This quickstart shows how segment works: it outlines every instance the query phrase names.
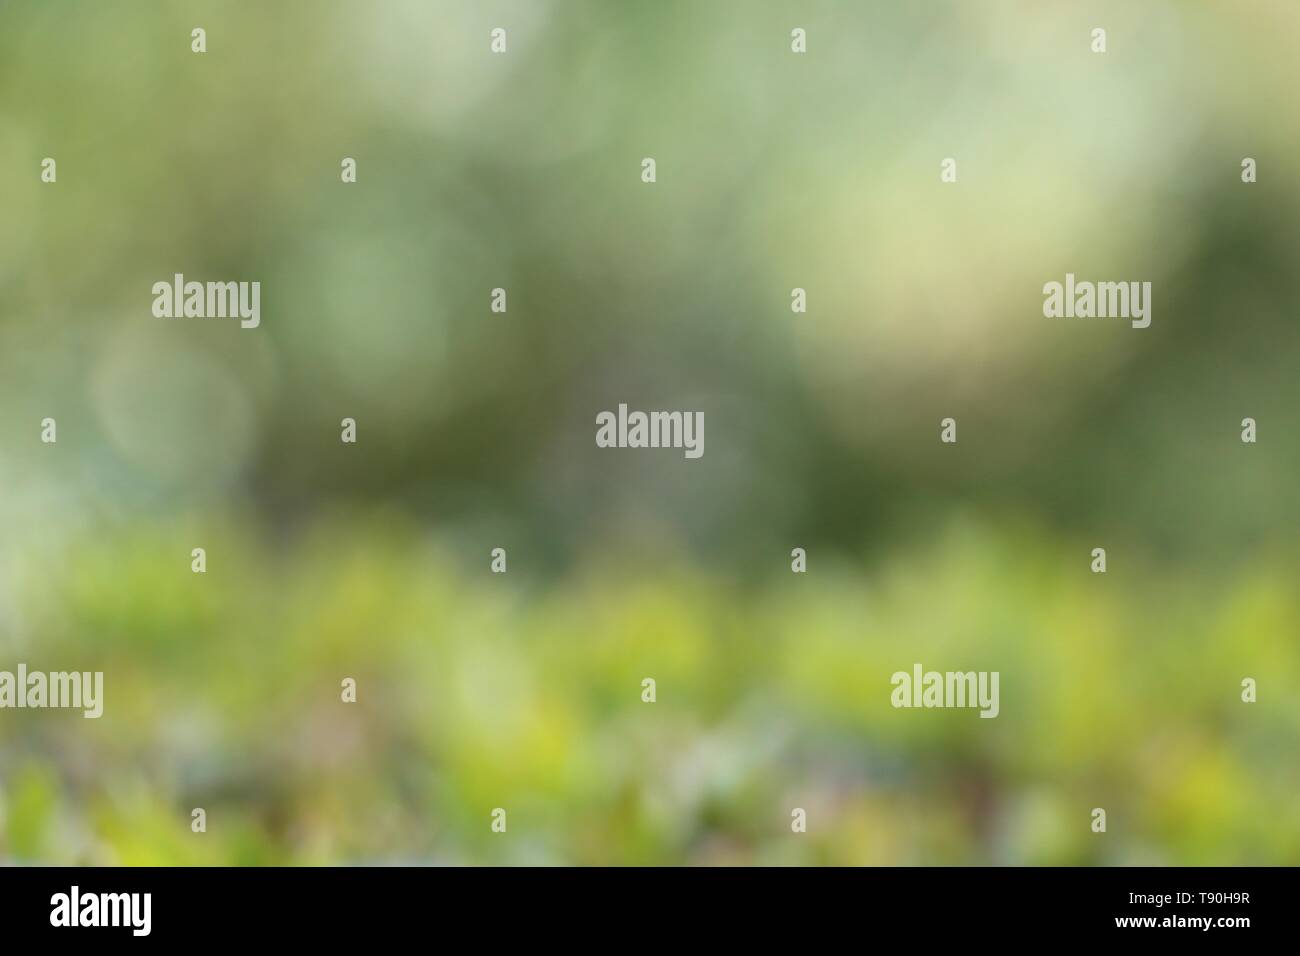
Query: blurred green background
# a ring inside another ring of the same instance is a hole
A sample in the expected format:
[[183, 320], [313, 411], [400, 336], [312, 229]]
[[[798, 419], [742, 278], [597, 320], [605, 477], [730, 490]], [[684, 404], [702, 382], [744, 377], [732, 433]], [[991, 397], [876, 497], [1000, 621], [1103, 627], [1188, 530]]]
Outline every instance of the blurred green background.
[[[1222, 864], [1300, 862], [1300, 496], [1298, 262], [1300, 251], [1300, 5], [1276, 2], [508, 2], [3, 2], [0, 6], [0, 668], [104, 670], [105, 713], [0, 710], [0, 860], [13, 863]], [[930, 669], [1000, 671], [1001, 714], [890, 708], [889, 675], [918, 661]], [[618, 406], [703, 411], [706, 455], [595, 448], [595, 415]], [[180, 272], [190, 279], [262, 282], [262, 324], [152, 318], [150, 285]], [[1043, 318], [1041, 287], [1064, 277], [1154, 282], [1152, 324]], [[939, 444], [944, 416], [958, 419], [959, 444]], [[1089, 573], [1092, 547], [1108, 549], [1108, 574]], [[358, 444], [339, 442], [340, 418], [358, 420]], [[491, 288], [508, 289], [509, 313], [489, 312]], [[507, 29], [508, 54], [489, 53], [489, 30]], [[808, 574], [790, 573], [791, 548], [808, 549]], [[508, 574], [488, 572], [493, 547], [508, 550]], [[358, 680], [358, 703], [339, 702], [342, 677]], [[808, 810], [808, 833], [790, 833], [791, 808]], [[358, 160], [358, 183], [340, 183], [342, 157]], [[1094, 26], [1108, 29], [1108, 53], [1089, 52]], [[44, 417], [58, 419], [58, 444], [39, 442]], [[489, 830], [492, 808], [508, 809], [508, 834]], [[1245, 416], [1259, 421], [1258, 444], [1239, 441]], [[808, 289], [808, 313], [791, 314], [793, 287]], [[208, 573], [190, 573], [193, 547], [207, 548]], [[959, 182], [940, 184], [939, 161], [952, 156]], [[790, 53], [792, 28], [807, 30], [808, 54]], [[1107, 809], [1108, 833], [1091, 833], [1091, 808]], [[1240, 182], [1245, 156], [1259, 161], [1259, 183]], [[39, 182], [45, 156], [58, 160], [57, 184]], [[190, 29], [202, 26], [209, 52], [190, 53]], [[658, 183], [640, 183], [645, 156], [658, 160]], [[208, 811], [207, 833], [190, 832], [192, 807]], [[642, 678], [658, 680], [657, 703], [640, 702]], [[1240, 702], [1246, 676], [1259, 681], [1259, 702]]]

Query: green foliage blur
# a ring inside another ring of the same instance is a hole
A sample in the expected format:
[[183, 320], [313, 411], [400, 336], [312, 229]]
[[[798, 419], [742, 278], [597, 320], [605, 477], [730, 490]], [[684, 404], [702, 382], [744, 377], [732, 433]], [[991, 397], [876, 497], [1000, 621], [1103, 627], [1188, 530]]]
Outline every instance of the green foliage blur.
[[[897, 3], [299, 0], [170, 3], [7, 0], [0, 6], [0, 669], [103, 670], [105, 714], [0, 709], [0, 862], [98, 864], [1300, 864], [1300, 323], [1300, 123], [1285, 94], [1300, 87], [1300, 5], [1283, 0], [1031, 4], [1010, 0]], [[1154, 283], [1152, 325], [1042, 317], [1042, 286], [1067, 274]], [[704, 412], [705, 455], [595, 448], [595, 414], [618, 406]], [[917, 662], [929, 669], [1000, 671], [1001, 714], [891, 708], [889, 676]], [[178, 272], [190, 279], [262, 282], [262, 325], [152, 317], [150, 286]], [[938, 442], [944, 416], [958, 419], [958, 444]], [[507, 29], [508, 53], [489, 53], [489, 30]], [[939, 183], [940, 160], [958, 159], [958, 183]], [[1108, 53], [1089, 52], [1092, 27], [1108, 29]], [[341, 418], [357, 419], [357, 445], [339, 442]], [[493, 287], [508, 289], [509, 312], [488, 311]], [[793, 547], [808, 549], [808, 573], [790, 573]], [[1089, 572], [1092, 548], [1107, 548], [1107, 574]], [[808, 313], [790, 312], [793, 287], [808, 289]], [[489, 573], [495, 547], [508, 550], [508, 574]], [[790, 53], [792, 28], [807, 30], [808, 54]], [[357, 159], [358, 183], [340, 183], [342, 158]], [[640, 182], [641, 158], [657, 159], [658, 182]], [[58, 420], [57, 444], [39, 442], [44, 417]], [[1259, 422], [1258, 444], [1239, 441], [1246, 416]], [[1091, 833], [1091, 808], [1107, 809], [1107, 833]], [[808, 811], [808, 833], [791, 833], [792, 808]], [[490, 832], [494, 807], [508, 810], [508, 833]], [[40, 182], [42, 158], [57, 159], [57, 183]], [[192, 548], [206, 548], [208, 572], [190, 572]], [[1242, 678], [1258, 680], [1258, 702], [1241, 702]], [[209, 52], [191, 53], [190, 30], [202, 26]], [[1259, 182], [1240, 182], [1246, 156], [1258, 160]], [[357, 703], [339, 700], [343, 677], [357, 680]]]

